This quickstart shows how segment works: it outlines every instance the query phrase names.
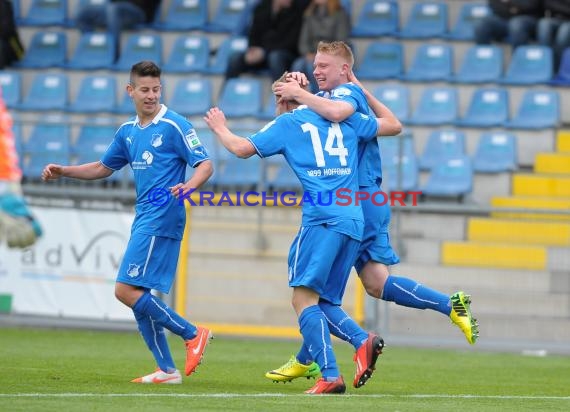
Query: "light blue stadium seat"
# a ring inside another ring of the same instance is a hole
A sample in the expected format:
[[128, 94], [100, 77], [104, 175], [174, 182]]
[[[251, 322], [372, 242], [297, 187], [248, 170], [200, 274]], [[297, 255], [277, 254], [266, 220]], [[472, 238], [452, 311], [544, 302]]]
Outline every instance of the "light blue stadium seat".
[[522, 100], [519, 104], [513, 117], [510, 121], [505, 122], [504, 127], [510, 128], [531, 129], [553, 128], [559, 126], [560, 122], [560, 97], [558, 92], [553, 90], [545, 90], [529, 89], [523, 95]]
[[204, 115], [213, 104], [212, 97], [212, 83], [211, 79], [205, 77], [197, 78], [180, 78], [176, 83], [172, 96], [168, 101], [168, 107], [177, 112], [185, 116]]
[[22, 74], [18, 71], [14, 71], [2, 70], [0, 73], [0, 88], [2, 92], [1, 95], [3, 100], [5, 104], [9, 109], [16, 108], [21, 103], [22, 97]]
[[497, 82], [500, 78], [503, 72], [503, 51], [499, 46], [489, 45], [472, 45], [467, 50], [461, 62], [458, 70], [455, 75], [450, 78], [450, 81], [462, 83], [482, 83]]
[[118, 60], [113, 68], [114, 70], [123, 71], [130, 71], [133, 64], [143, 60], [150, 60], [161, 66], [163, 53], [162, 38], [160, 34], [147, 33], [143, 34], [137, 33], [133, 33], [128, 36], [126, 43], [122, 50]]
[[453, 69], [453, 50], [451, 45], [442, 43], [435, 44], [430, 43], [421, 45], [417, 49], [412, 62], [409, 68], [401, 77], [402, 80], [409, 81], [417, 81], [426, 82], [438, 80], [447, 81], [451, 76]]
[[102, 69], [107, 70], [113, 67], [115, 55], [115, 44], [112, 40], [110, 34], [105, 32], [95, 32], [93, 33], [86, 33], [80, 34], [79, 40], [75, 50], [65, 67], [69, 69], [78, 70], [91, 70]]
[[369, 37], [373, 38], [381, 36], [395, 36], [399, 30], [399, 7], [397, 2], [392, 0], [366, 0], [351, 31], [351, 37]]
[[226, 81], [222, 88], [221, 94], [218, 100], [218, 105], [224, 112], [227, 117], [244, 117], [251, 116], [256, 117], [262, 109], [262, 86], [260, 78], [233, 78]]
[[67, 0], [31, 0], [27, 13], [21, 17], [19, 24], [25, 26], [64, 26], [68, 24], [67, 13]]
[[426, 183], [420, 188], [424, 196], [444, 197], [456, 197], [462, 199], [473, 191], [473, 181], [474, 177], [471, 159], [467, 156], [462, 156], [450, 157], [437, 164], [432, 170]]
[[478, 1], [474, 2], [466, 2], [462, 4], [457, 18], [453, 26], [445, 37], [450, 40], [465, 41], [474, 41], [474, 23], [485, 17], [490, 13], [490, 9], [486, 3]]
[[500, 87], [483, 87], [475, 90], [472, 96], [467, 110], [464, 117], [456, 121], [456, 126], [475, 127], [500, 127], [508, 120], [510, 111], [509, 108], [509, 97], [507, 89]]
[[368, 80], [380, 80], [393, 78], [397, 78], [403, 74], [404, 68], [404, 58], [403, 47], [401, 43], [384, 43], [377, 41], [373, 41], [367, 47], [361, 61], [354, 71], [359, 79]]
[[272, 161], [275, 167], [275, 171], [274, 175], [268, 179], [269, 191], [279, 191], [277, 192], [293, 191], [298, 196], [301, 194], [302, 186], [300, 181], [284, 158], [283, 156], [274, 156], [267, 159]]
[[400, 155], [400, 151], [402, 155], [413, 154], [415, 155], [415, 152], [413, 140], [413, 136], [407, 133], [403, 133], [398, 136], [383, 136], [378, 139], [379, 142], [380, 152], [382, 159], [389, 156]]
[[410, 94], [409, 89], [406, 85], [395, 83], [389, 83], [377, 87], [372, 91], [374, 96], [376, 97], [391, 110], [398, 119], [403, 122], [407, 121], [410, 116]]
[[473, 167], [475, 172], [486, 173], [494, 173], [514, 171], [518, 169], [517, 154], [517, 147], [516, 136], [510, 133], [500, 131], [482, 133], [479, 138], [477, 148], [473, 158]]
[[414, 3], [399, 34], [400, 37], [405, 38], [425, 39], [432, 38], [441, 38], [445, 36], [447, 32], [448, 22], [448, 7], [447, 3], [434, 1], [418, 2]]
[[422, 170], [432, 170], [437, 164], [442, 163], [444, 159], [466, 154], [465, 145], [465, 133], [456, 129], [444, 129], [442, 130], [435, 130], [428, 135], [428, 139], [420, 158], [419, 165]]
[[208, 5], [206, 0], [171, 0], [162, 19], [158, 16], [152, 27], [158, 30], [169, 31], [178, 31], [203, 30], [207, 23], [208, 19]]
[[216, 185], [222, 189], [233, 189], [240, 188], [246, 190], [251, 190], [256, 188], [260, 180], [261, 174], [262, 160], [257, 156], [253, 156], [247, 159], [242, 159], [232, 155], [220, 163], [216, 179]]
[[382, 156], [383, 184], [385, 191], [387, 188], [389, 192], [397, 191], [412, 191], [418, 189], [419, 175], [418, 159], [414, 152], [409, 152], [401, 156], [394, 154], [387, 156]]
[[553, 76], [553, 61], [552, 50], [549, 46], [532, 45], [527, 46], [520, 46], [515, 49], [503, 77], [498, 81], [505, 84], [522, 85], [531, 85], [550, 82]]
[[22, 59], [14, 65], [15, 67], [30, 68], [36, 69], [40, 68], [63, 67], [67, 59], [67, 38], [64, 31], [44, 30], [39, 30], [34, 33]]
[[66, 109], [69, 101], [68, 92], [69, 87], [68, 82], [68, 76], [64, 73], [38, 73], [32, 79], [31, 87], [20, 105], [18, 105], [18, 109], [23, 110], [37, 110], [41, 111], [50, 110], [60, 110], [62, 111]]
[[206, 72], [208, 68], [210, 55], [210, 44], [209, 39], [206, 35], [190, 34], [181, 34], [175, 40], [169, 55], [163, 67], [166, 72], [181, 73]]
[[455, 88], [447, 86], [439, 87], [428, 87], [423, 90], [420, 96], [420, 100], [413, 112], [409, 120], [408, 118], [408, 123], [416, 125], [435, 125], [452, 124], [458, 119], [458, 94]]
[[80, 80], [79, 89], [75, 99], [72, 100], [68, 108], [68, 112], [85, 113], [112, 112], [117, 103], [117, 83], [114, 75], [108, 75], [103, 74], [99, 75], [87, 75]]
[[258, 119], [263, 120], [273, 120], [276, 116], [276, 100], [274, 95], [272, 91], [270, 91], [264, 100], [262, 108], [260, 112], [257, 116]]
[[230, 55], [235, 52], [242, 52], [246, 50], [248, 45], [248, 41], [247, 38], [240, 36], [227, 36], [221, 43], [216, 52], [213, 60], [209, 66], [207, 72], [211, 74], [224, 74], [227, 67]]
[[554, 86], [570, 86], [570, 48], [564, 49], [561, 59], [561, 61], [556, 73], [549, 83]]
[[135, 115], [135, 110], [134, 105], [132, 99], [129, 95], [125, 90], [124, 92], [117, 102], [116, 106], [111, 111], [116, 114], [127, 115]]
[[218, 0], [218, 6], [212, 17], [205, 26], [205, 30], [210, 32], [233, 33], [237, 29], [244, 12], [248, 6], [248, 1], [250, 2], [253, 0]]

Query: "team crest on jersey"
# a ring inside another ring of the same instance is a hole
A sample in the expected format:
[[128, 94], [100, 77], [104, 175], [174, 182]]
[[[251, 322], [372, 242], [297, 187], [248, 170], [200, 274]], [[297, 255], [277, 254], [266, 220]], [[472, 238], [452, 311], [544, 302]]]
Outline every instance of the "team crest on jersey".
[[151, 141], [151, 145], [156, 148], [157, 147], [161, 146], [163, 142], [162, 140], [163, 136], [162, 134], [153, 134]]
[[127, 273], [128, 276], [131, 277], [135, 277], [139, 276], [139, 273], [140, 265], [133, 264], [131, 263], [128, 268]]
[[335, 97], [342, 97], [346, 96], [351, 95], [351, 92], [349, 88], [343, 87], [338, 87], [338, 88], [333, 90], [332, 92], [332, 96]]
[[196, 133], [194, 129], [191, 129], [188, 134], [184, 137], [188, 145], [191, 149], [193, 149], [198, 146], [202, 145], [202, 144]]

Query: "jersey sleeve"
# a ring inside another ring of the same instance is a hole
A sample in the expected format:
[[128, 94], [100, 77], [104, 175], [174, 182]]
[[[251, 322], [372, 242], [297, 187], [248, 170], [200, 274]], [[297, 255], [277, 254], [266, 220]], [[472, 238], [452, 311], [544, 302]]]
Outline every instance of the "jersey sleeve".
[[129, 160], [126, 148], [124, 143], [124, 139], [121, 133], [121, 128], [115, 135], [113, 140], [106, 150], [101, 159], [101, 163], [106, 167], [110, 169], [115, 171], [119, 170], [127, 164], [129, 163]]
[[267, 157], [284, 152], [284, 137], [286, 137], [288, 125], [287, 116], [283, 115], [266, 124], [260, 131], [259, 131], [247, 138], [252, 144], [260, 157]]
[[360, 141], [361, 140], [368, 141], [373, 139], [377, 137], [380, 125], [377, 118], [365, 114], [359, 113], [355, 113], [346, 121], [354, 130]]
[[203, 144], [192, 125], [189, 123], [183, 127], [183, 134], [177, 143], [176, 146], [177, 153], [185, 160], [188, 165], [195, 167], [202, 162], [210, 158], [207, 149]]

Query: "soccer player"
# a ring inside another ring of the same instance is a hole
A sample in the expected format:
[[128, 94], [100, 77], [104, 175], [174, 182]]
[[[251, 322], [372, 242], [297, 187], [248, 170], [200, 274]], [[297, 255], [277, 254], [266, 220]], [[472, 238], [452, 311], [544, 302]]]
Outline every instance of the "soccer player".
[[[292, 305], [297, 314], [301, 334], [312, 359], [319, 365], [322, 376], [306, 394], [345, 393], [346, 386], [338, 368], [332, 346], [327, 319], [341, 317], [355, 329], [350, 332], [363, 348], [383, 345], [381, 338], [365, 331], [344, 313], [340, 307], [352, 263], [357, 251], [363, 228], [361, 207], [353, 203], [344, 207], [335, 202], [337, 189], [356, 191], [358, 186], [355, 172], [358, 137], [371, 139], [376, 137], [380, 128], [380, 120], [367, 115], [355, 114], [339, 124], [328, 121], [306, 107], [300, 107], [291, 112], [281, 115], [248, 138], [237, 136], [227, 128], [224, 113], [217, 108], [210, 109], [205, 118], [206, 123], [225, 147], [239, 157], [247, 158], [257, 153], [261, 157], [282, 154], [301, 182], [304, 190], [301, 227], [291, 246], [288, 259], [289, 273], [289, 286], [293, 288]], [[297, 107], [297, 102], [279, 99], [277, 104], [283, 113]], [[361, 375], [369, 374], [369, 363], [358, 370]]]
[[[157, 363], [157, 368], [153, 373], [134, 379], [135, 383], [181, 384], [182, 378], [172, 358], [164, 328], [184, 339], [186, 350], [185, 375], [193, 373], [202, 359], [205, 348], [212, 337], [211, 330], [191, 324], [150, 291], [155, 290], [168, 294], [174, 279], [185, 222], [185, 210], [181, 200], [190, 191], [203, 185], [213, 173], [212, 163], [193, 127], [186, 119], [160, 103], [161, 91], [161, 69], [152, 61], [141, 61], [132, 66], [127, 91], [132, 99], [136, 110], [136, 116], [121, 125], [100, 161], [73, 166], [49, 164], [43, 169], [42, 178], [48, 180], [64, 177], [88, 180], [104, 178], [128, 164], [133, 168], [136, 193], [135, 217], [129, 241], [116, 280], [115, 295], [118, 300], [132, 309], [140, 332]], [[186, 165], [194, 167], [195, 171], [190, 179], [184, 183]]]
[[[399, 258], [390, 245], [389, 238], [390, 205], [376, 206], [371, 202], [364, 201], [362, 206], [365, 223], [364, 235], [354, 266], [368, 294], [373, 297], [416, 309], [430, 309], [435, 310], [449, 317], [462, 331], [470, 344], [474, 344], [478, 336], [478, 325], [471, 313], [469, 296], [460, 291], [449, 296], [420, 284], [409, 278], [390, 274], [389, 266], [399, 263]], [[356, 112], [369, 113], [369, 104], [375, 97], [359, 83], [352, 71], [354, 59], [350, 46], [343, 42], [321, 42], [318, 47], [314, 63], [314, 75], [321, 91], [316, 96], [300, 87], [307, 82], [301, 73], [290, 73], [290, 82], [276, 84], [275, 93], [286, 99], [294, 99], [300, 103], [307, 105], [324, 117], [332, 121], [340, 121]], [[379, 190], [382, 181], [381, 162], [378, 144], [375, 140], [359, 142], [359, 191], [367, 191], [371, 194]], [[298, 354], [281, 367], [266, 373], [266, 377], [275, 381], [288, 381], [300, 377], [316, 377], [318, 372], [307, 353], [302, 349]]]

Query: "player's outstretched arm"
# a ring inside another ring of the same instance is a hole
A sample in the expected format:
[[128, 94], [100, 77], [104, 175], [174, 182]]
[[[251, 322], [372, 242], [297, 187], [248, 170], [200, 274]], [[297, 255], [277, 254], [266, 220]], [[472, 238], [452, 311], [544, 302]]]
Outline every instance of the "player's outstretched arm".
[[92, 180], [109, 177], [114, 171], [106, 167], [100, 162], [93, 162], [74, 166], [65, 166], [57, 164], [49, 164], [45, 166], [42, 172], [42, 180], [46, 181], [51, 180], [55, 180], [64, 177], [73, 178], [83, 180]]
[[246, 158], [250, 157], [256, 153], [255, 149], [251, 142], [243, 137], [236, 135], [230, 131], [226, 124], [226, 119], [224, 113], [219, 108], [215, 107], [209, 110], [204, 118], [204, 119], [208, 126], [217, 137], [226, 149], [240, 158]]

